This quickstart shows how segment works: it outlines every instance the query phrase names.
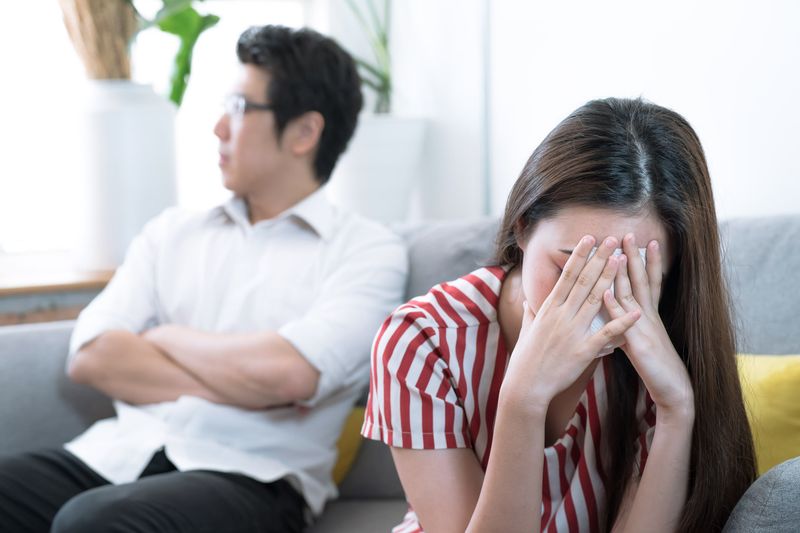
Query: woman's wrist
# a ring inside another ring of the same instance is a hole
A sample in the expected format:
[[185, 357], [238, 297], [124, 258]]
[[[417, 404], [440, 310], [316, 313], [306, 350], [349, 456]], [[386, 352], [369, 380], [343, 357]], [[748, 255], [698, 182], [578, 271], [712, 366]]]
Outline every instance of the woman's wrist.
[[657, 423], [678, 428], [693, 427], [695, 418], [694, 400], [693, 395], [689, 394], [683, 400], [667, 405], [656, 405], [656, 409]]
[[518, 418], [522, 418], [534, 420], [545, 417], [552, 398], [546, 391], [534, 384], [525, 384], [524, 388], [505, 380], [501, 387], [498, 402], [498, 410]]

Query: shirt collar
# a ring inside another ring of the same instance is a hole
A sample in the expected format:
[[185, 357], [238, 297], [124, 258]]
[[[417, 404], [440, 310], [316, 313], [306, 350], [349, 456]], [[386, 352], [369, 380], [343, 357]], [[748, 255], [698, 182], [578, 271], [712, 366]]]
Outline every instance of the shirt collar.
[[335, 215], [335, 209], [328, 199], [324, 186], [320, 188], [284, 212], [286, 215], [294, 217], [301, 220], [307, 224], [324, 240], [328, 240], [332, 234]]
[[242, 198], [234, 196], [227, 201], [213, 211], [227, 217], [232, 222], [241, 227], [250, 229], [251, 225], [249, 221], [246, 205]]
[[262, 221], [254, 225], [250, 224], [247, 207], [242, 197], [232, 197], [227, 201], [213, 210], [213, 214], [225, 214], [233, 223], [251, 230], [262, 223], [271, 223], [290, 218], [304, 223], [324, 240], [328, 240], [331, 235], [335, 208], [327, 198], [323, 186], [272, 219]]

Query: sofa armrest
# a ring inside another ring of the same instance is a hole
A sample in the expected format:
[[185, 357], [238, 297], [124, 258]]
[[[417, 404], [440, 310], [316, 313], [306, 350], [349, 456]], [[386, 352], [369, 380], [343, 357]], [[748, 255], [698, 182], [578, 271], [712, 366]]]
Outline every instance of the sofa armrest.
[[724, 533], [747, 533], [755, 531], [769, 533], [795, 533], [800, 526], [800, 469], [800, 457], [796, 457], [774, 467], [758, 479], [746, 492], [736, 506], [723, 529]]
[[64, 373], [69, 339], [74, 321], [37, 324], [0, 327], [0, 422], [0, 453], [5, 454], [61, 445], [89, 427], [93, 421], [113, 415], [113, 408], [108, 398], [92, 389], [71, 382]]

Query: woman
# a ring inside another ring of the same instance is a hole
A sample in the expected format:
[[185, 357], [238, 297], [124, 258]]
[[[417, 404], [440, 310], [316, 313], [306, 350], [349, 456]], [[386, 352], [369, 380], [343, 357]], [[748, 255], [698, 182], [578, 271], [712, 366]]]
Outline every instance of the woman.
[[[496, 264], [440, 286], [398, 308], [385, 322], [374, 342], [371, 390], [363, 434], [389, 444], [411, 508], [399, 531], [453, 532], [472, 531], [717, 531], [756, 474], [753, 447], [736, 373], [734, 335], [721, 267], [717, 226], [710, 180], [702, 148], [693, 129], [677, 113], [640, 100], [607, 99], [587, 103], [557, 126], [531, 156], [511, 192], [497, 241]], [[599, 329], [591, 325], [605, 313], [609, 321]]]

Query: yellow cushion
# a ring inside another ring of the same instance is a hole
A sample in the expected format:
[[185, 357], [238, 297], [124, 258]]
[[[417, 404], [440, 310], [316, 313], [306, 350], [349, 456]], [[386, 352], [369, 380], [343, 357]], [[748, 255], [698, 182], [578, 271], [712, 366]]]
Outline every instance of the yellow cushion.
[[333, 477], [334, 481], [337, 485], [342, 482], [352, 466], [362, 441], [360, 430], [364, 419], [365, 407], [354, 407], [345, 423], [337, 444], [338, 458], [333, 470]]
[[737, 358], [745, 403], [754, 438], [759, 475], [785, 460], [800, 455], [800, 355], [762, 355], [740, 354]]

